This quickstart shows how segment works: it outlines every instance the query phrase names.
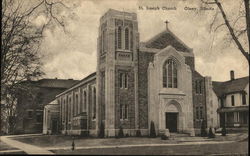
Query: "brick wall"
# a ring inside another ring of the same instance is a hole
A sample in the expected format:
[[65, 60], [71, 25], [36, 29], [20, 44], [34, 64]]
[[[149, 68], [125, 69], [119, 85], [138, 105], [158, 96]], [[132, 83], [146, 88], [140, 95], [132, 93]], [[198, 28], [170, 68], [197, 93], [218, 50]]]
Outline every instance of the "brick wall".
[[138, 63], [139, 61], [138, 80], [138, 96], [139, 114], [139, 128], [143, 129], [147, 129], [148, 127], [148, 75], [147, 71], [149, 63], [149, 62], [153, 62], [154, 54], [155, 53], [143, 52], [139, 52], [139, 58]]
[[[202, 107], [202, 116], [206, 121], [206, 101], [205, 84], [204, 77], [199, 74], [198, 72], [194, 71], [192, 73], [192, 79], [193, 101], [193, 112], [194, 124], [194, 128], [200, 129], [201, 127], [201, 122], [202, 120], [198, 118], [196, 114], [197, 114], [197, 107]], [[200, 93], [196, 93], [196, 81], [201, 81], [201, 95]]]
[[[119, 130], [119, 126], [122, 125], [123, 129], [134, 129], [135, 127], [135, 89], [134, 76], [134, 72], [133, 67], [126, 67], [116, 66], [115, 75], [115, 118], [115, 128]], [[121, 89], [119, 85], [119, 73], [122, 73], [120, 72], [124, 73], [124, 72], [128, 73], [128, 89]], [[123, 105], [127, 104], [128, 106], [128, 120], [120, 120], [120, 104]]]

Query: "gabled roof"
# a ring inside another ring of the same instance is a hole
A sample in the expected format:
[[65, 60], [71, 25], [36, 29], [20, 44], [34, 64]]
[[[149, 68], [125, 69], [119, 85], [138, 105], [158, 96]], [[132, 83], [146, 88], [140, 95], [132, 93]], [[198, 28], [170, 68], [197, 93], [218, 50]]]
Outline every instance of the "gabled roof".
[[212, 82], [213, 88], [213, 89], [218, 97], [220, 97], [227, 94], [238, 92], [245, 91], [243, 90], [247, 87], [246, 86], [249, 82], [249, 76], [245, 77], [244, 77], [236, 79], [223, 82], [214, 81]]
[[168, 46], [170, 45], [176, 49], [177, 51], [186, 52], [190, 52], [193, 50], [190, 48], [176, 36], [168, 29], [164, 31], [155, 36], [151, 39], [143, 44], [146, 48], [159, 49], [163, 49]]
[[96, 72], [94, 72], [85, 77], [81, 80], [73, 85], [69, 88], [56, 96], [57, 97], [74, 89], [84, 84], [88, 83], [88, 82], [96, 79]]
[[79, 80], [67, 79], [59, 79], [55, 78], [57, 79], [43, 79], [35, 81], [27, 80], [29, 81], [23, 81], [22, 84], [29, 84], [33, 85], [37, 87], [53, 88], [61, 88], [65, 89], [70, 87], [76, 83], [80, 81]]

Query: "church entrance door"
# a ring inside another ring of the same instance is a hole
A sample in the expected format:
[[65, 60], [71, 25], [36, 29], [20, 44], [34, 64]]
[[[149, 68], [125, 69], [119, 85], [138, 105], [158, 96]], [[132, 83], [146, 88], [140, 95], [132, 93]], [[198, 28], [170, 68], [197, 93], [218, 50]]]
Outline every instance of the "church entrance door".
[[176, 112], [167, 112], [165, 113], [166, 121], [166, 129], [169, 129], [169, 132], [177, 132], [177, 125], [178, 113]]

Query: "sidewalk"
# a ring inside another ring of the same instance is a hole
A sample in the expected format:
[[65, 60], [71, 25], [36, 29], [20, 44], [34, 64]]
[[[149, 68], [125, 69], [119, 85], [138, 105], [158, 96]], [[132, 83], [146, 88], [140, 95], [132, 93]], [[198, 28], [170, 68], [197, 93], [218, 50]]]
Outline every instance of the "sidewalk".
[[42, 148], [28, 144], [13, 140], [13, 139], [10, 138], [12, 137], [16, 137], [14, 136], [2, 136], [0, 137], [1, 141], [2, 141], [7, 144], [11, 146], [19, 149], [23, 151], [28, 154], [55, 154], [51, 152], [43, 148]]

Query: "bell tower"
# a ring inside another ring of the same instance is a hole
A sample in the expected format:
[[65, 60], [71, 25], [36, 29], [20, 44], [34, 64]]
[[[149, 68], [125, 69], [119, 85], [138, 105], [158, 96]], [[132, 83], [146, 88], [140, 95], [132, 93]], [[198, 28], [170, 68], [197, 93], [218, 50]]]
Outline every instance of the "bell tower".
[[138, 30], [137, 15], [134, 13], [123, 12], [111, 9], [110, 9], [101, 17], [100, 21], [97, 50], [97, 100], [98, 106], [97, 126], [100, 127], [101, 121], [105, 126], [105, 136], [117, 136], [120, 125], [125, 129], [129, 129], [125, 132], [131, 134], [136, 128], [138, 120], [137, 114], [138, 114], [137, 90], [138, 68], [137, 52], [139, 48], [139, 35]]

